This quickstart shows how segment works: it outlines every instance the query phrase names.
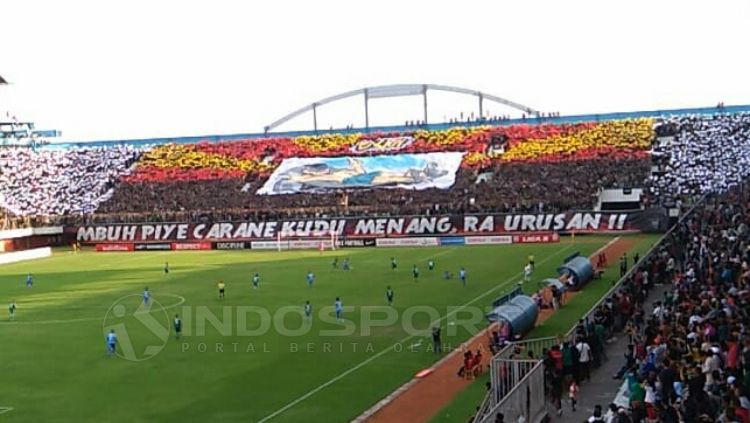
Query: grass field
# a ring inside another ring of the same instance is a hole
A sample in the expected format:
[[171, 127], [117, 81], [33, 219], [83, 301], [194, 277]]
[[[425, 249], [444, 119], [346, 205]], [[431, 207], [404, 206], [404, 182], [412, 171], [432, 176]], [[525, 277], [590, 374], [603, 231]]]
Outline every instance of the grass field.
[[[397, 249], [353, 249], [335, 252], [238, 252], [58, 253], [52, 258], [0, 267], [0, 302], [6, 306], [14, 298], [18, 305], [15, 321], [0, 320], [0, 422], [80, 421], [144, 421], [347, 422], [439, 358], [428, 349], [430, 337], [423, 332], [416, 336], [404, 328], [404, 320], [427, 332], [433, 323], [443, 326], [443, 342], [456, 345], [471, 336], [470, 331], [448, 322], [466, 318], [469, 306], [486, 307], [500, 293], [509, 289], [520, 279], [520, 272], [529, 253], [536, 255], [535, 281], [551, 275], [564, 258], [577, 250], [586, 256], [606, 244], [608, 237], [581, 237], [572, 245], [568, 239], [558, 244], [533, 244], [506, 246]], [[394, 287], [397, 321], [364, 334], [363, 306], [381, 318], [385, 315], [385, 286]], [[134, 346], [131, 352], [120, 350], [122, 357], [106, 357], [103, 330], [117, 323], [121, 343]], [[332, 306], [336, 296], [355, 310], [345, 312], [345, 323], [337, 323], [324, 307]], [[180, 341], [165, 333], [175, 312], [181, 314], [186, 332]], [[457, 271], [462, 265], [467, 271], [468, 286], [442, 279], [443, 270]], [[150, 311], [136, 311], [146, 285], [155, 301]], [[350, 257], [352, 271], [332, 270], [332, 256]], [[305, 327], [300, 311], [306, 299], [315, 307], [312, 323]], [[263, 308], [272, 316], [282, 309], [290, 312], [275, 321], [248, 310], [248, 306]], [[218, 300], [216, 284], [220, 278], [227, 282], [227, 299]], [[254, 291], [249, 280], [255, 270], [261, 274], [260, 288]], [[313, 289], [306, 286], [305, 275], [309, 270], [317, 274]], [[417, 283], [411, 277], [411, 264], [417, 264], [422, 272]], [[34, 287], [24, 288], [25, 273], [34, 273]], [[352, 328], [354, 333], [341, 336], [322, 332]], [[256, 335], [247, 332], [270, 322], [270, 329]], [[283, 324], [304, 334], [290, 334], [276, 329]], [[215, 322], [202, 325], [201, 315], [215, 315]], [[396, 257], [400, 268], [391, 272], [388, 259]], [[433, 257], [437, 268], [429, 273], [425, 262]], [[169, 261], [171, 273], [164, 275], [163, 262]], [[430, 306], [435, 313], [413, 307]], [[327, 312], [326, 322], [320, 319], [319, 312]]]

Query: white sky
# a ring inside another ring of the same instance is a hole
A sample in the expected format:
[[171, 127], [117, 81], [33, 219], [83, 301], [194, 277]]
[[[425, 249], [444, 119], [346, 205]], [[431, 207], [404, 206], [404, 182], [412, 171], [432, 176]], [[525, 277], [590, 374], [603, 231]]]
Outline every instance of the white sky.
[[[434, 83], [478, 89], [546, 111], [555, 110], [565, 114], [713, 105], [722, 100], [727, 104], [750, 104], [749, 1], [425, 1], [179, 1], [133, 0], [126, 2], [4, 0], [0, 6], [0, 74], [13, 84], [0, 89], [0, 110], [9, 109], [20, 118], [37, 121], [37, 128], [63, 130], [64, 138], [78, 140], [259, 132], [268, 123], [297, 108], [324, 97], [352, 89], [392, 83]], [[421, 117], [421, 98], [372, 101], [371, 124], [398, 124]], [[319, 126], [363, 124], [362, 98], [319, 109]], [[476, 107], [474, 99], [434, 94], [432, 121]], [[278, 129], [311, 129], [311, 114]], [[498, 106], [486, 104], [491, 113], [506, 113]]]

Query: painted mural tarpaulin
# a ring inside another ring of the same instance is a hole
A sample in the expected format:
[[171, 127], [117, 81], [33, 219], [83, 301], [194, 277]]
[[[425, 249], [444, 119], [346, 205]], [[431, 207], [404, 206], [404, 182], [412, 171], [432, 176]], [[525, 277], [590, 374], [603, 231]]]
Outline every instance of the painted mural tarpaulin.
[[464, 153], [454, 152], [441, 152], [437, 153], [383, 155], [364, 157], [335, 157], [295, 158], [285, 159], [256, 193], [260, 195], [272, 195], [308, 192], [323, 192], [340, 189], [352, 189], [397, 188], [422, 190], [429, 188], [447, 189], [455, 183], [455, 175], [460, 165]]
[[542, 232], [578, 233], [589, 232], [656, 232], [663, 229], [663, 213], [658, 210], [629, 212], [579, 212], [557, 213], [423, 216], [339, 218], [323, 219], [276, 220], [255, 222], [249, 221], [203, 223], [121, 224], [92, 225], [66, 228], [67, 233], [74, 234], [77, 240], [84, 243], [115, 242], [233, 241], [274, 240], [279, 237], [300, 239], [329, 237], [334, 233], [338, 239], [374, 238], [410, 236], [493, 235]]

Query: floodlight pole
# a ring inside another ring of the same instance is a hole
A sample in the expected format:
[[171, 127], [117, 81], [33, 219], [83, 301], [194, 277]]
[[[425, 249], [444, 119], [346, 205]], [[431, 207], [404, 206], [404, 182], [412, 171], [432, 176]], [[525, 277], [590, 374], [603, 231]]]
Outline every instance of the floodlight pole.
[[424, 124], [426, 125], [428, 121], [428, 107], [427, 92], [428, 88], [427, 84], [423, 84], [423, 97], [424, 117]]

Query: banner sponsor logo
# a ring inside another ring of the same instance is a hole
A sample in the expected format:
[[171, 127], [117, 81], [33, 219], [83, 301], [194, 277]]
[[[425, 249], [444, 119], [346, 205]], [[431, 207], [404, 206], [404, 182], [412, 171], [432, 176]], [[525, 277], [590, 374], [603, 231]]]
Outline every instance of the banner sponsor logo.
[[507, 235], [501, 235], [497, 236], [471, 236], [465, 238], [465, 245], [504, 245], [511, 244], [513, 241], [512, 237]]
[[168, 243], [150, 243], [148, 244], [135, 244], [134, 249], [137, 251], [148, 251], [167, 250], [172, 250], [172, 245]]
[[338, 157], [292, 158], [283, 160], [256, 194], [261, 195], [273, 195], [306, 192], [326, 192], [331, 190], [365, 188], [400, 188], [414, 190], [421, 190], [429, 188], [447, 189], [455, 183], [455, 177], [464, 153], [456, 152], [438, 152], [434, 153], [385, 155], [362, 157]]
[[363, 139], [356, 142], [350, 147], [350, 151], [354, 153], [384, 152], [401, 150], [411, 145], [414, 141], [413, 137], [407, 136], [403, 136], [399, 137], [386, 137], [374, 139]]
[[134, 247], [132, 243], [115, 243], [111, 244], [97, 244], [95, 248], [97, 252], [120, 252], [133, 251]]
[[172, 243], [172, 250], [211, 250], [211, 243], [207, 242], [189, 242], [185, 243]]
[[442, 246], [459, 245], [465, 245], [465, 241], [464, 237], [444, 237], [440, 238], [440, 245]]
[[220, 250], [236, 250], [247, 249], [251, 248], [250, 244], [243, 242], [218, 242], [213, 245], [215, 245], [215, 249]]
[[375, 239], [347, 239], [343, 240], [337, 240], [337, 247], [342, 248], [372, 247], [376, 245]]
[[325, 249], [331, 249], [331, 245], [332, 245], [330, 240], [292, 240], [288, 241], [289, 249], [314, 249], [319, 248], [322, 244]]
[[545, 233], [541, 234], [519, 235], [513, 235], [513, 243], [548, 243], [559, 242], [559, 235], [556, 233]]
[[289, 243], [285, 241], [284, 242], [270, 241], [254, 241], [250, 243], [252, 249], [265, 250], [276, 250], [274, 249], [289, 250]]
[[376, 238], [376, 247], [395, 247], [418, 246], [438, 246], [439, 242], [438, 238], [434, 237], [419, 237], [415, 238]]
[[310, 219], [255, 222], [178, 223], [148, 224], [99, 225], [65, 228], [69, 233], [73, 232], [80, 243], [127, 243], [201, 241], [228, 242], [275, 240], [280, 235], [282, 239], [329, 238], [332, 232], [338, 239], [378, 238], [412, 236], [486, 236], [531, 234], [542, 232], [627, 232], [651, 228], [658, 219], [645, 212], [620, 213], [616, 212], [577, 212], [553, 214], [507, 214], [454, 216], [448, 215], [369, 218]]

